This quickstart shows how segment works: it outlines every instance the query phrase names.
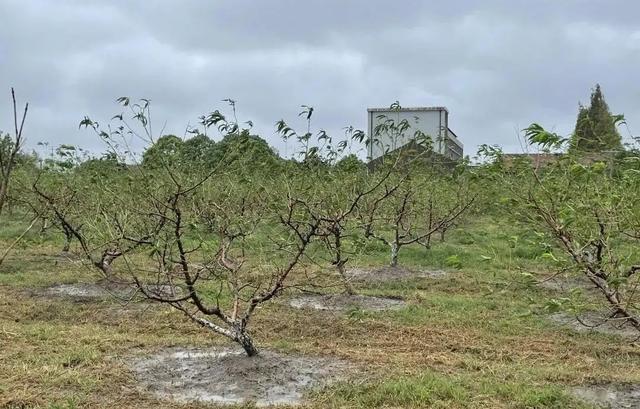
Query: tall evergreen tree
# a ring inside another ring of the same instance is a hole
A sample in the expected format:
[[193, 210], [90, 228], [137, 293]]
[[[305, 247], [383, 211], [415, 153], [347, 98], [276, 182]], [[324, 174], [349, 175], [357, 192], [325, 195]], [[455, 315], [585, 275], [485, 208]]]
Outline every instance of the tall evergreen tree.
[[612, 115], [604, 98], [600, 85], [597, 84], [591, 95], [590, 105], [587, 107], [580, 105], [574, 133], [572, 139], [571, 148], [576, 151], [589, 152], [597, 152], [621, 149], [622, 145], [621, 141], [621, 137], [616, 127], [616, 117]]

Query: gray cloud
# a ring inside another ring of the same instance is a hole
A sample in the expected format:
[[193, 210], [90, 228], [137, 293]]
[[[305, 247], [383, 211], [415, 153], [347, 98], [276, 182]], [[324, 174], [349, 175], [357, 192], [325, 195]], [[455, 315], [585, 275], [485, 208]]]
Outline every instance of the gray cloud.
[[6, 17], [0, 27], [0, 91], [5, 90], [6, 102], [0, 109], [0, 128], [10, 128], [8, 88], [15, 85], [20, 98], [30, 100], [32, 108], [26, 129], [31, 147], [38, 141], [75, 144], [98, 151], [101, 146], [94, 136], [76, 126], [85, 114], [105, 121], [120, 110], [113, 101], [120, 95], [151, 98], [156, 129], [179, 135], [203, 113], [225, 107], [222, 98], [236, 98], [241, 120], [254, 120], [255, 130], [283, 153], [293, 151], [274, 136], [274, 122], [282, 118], [303, 127], [297, 115], [301, 103], [316, 106], [315, 126], [340, 135], [344, 126], [365, 127], [367, 106], [386, 106], [398, 99], [403, 105], [447, 105], [451, 112], [451, 126], [465, 143], [466, 153], [473, 154], [478, 143], [502, 144], [508, 151], [519, 151], [516, 131], [534, 121], [562, 133], [571, 132], [579, 100], [587, 103], [591, 86], [600, 81], [613, 112], [625, 113], [632, 130], [640, 126], [640, 88], [636, 74], [640, 61], [640, 3], [613, 0], [519, 1], [406, 1], [398, 4], [378, 1], [294, 0], [211, 2], [195, 1], [88, 1], [2, 0], [0, 14]]

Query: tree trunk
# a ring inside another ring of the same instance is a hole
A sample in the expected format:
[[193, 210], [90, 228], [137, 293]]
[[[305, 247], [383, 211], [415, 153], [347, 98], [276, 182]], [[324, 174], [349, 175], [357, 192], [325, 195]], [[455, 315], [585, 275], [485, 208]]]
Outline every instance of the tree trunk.
[[112, 260], [101, 260], [95, 263], [94, 263], [96, 267], [102, 271], [106, 277], [106, 278], [110, 278], [112, 275], [112, 271], [111, 264]]
[[103, 255], [101, 260], [95, 262], [96, 267], [103, 271], [103, 272], [108, 279], [112, 276], [112, 264], [118, 257], [123, 254], [119, 252], [114, 252], [106, 251]]
[[64, 232], [65, 236], [65, 240], [62, 251], [63, 253], [67, 253], [70, 251], [70, 247], [72, 236], [73, 238], [72, 233], [66, 230]]
[[[225, 327], [216, 324], [204, 318], [198, 317], [194, 315], [184, 308], [179, 303], [172, 305], [184, 313], [191, 319], [203, 327], [217, 334], [222, 335], [239, 344], [244, 350], [248, 357], [252, 357], [258, 355], [258, 351], [253, 342], [252, 338], [247, 332], [245, 327], [246, 323], [239, 320], [231, 320], [227, 317], [224, 317]], [[218, 318], [222, 318], [219, 314]]]
[[42, 225], [40, 231], [41, 234], [45, 232], [48, 228], [48, 219], [45, 217], [43, 217], [42, 220]]
[[8, 189], [7, 185], [8, 181], [2, 180], [4, 181], [0, 181], [0, 214], [2, 214], [3, 209], [5, 205], [7, 194]]
[[252, 339], [246, 331], [247, 330], [237, 330], [236, 334], [235, 341], [241, 345], [248, 357], [252, 357], [258, 355], [258, 351], [254, 344]]
[[354, 295], [355, 291], [346, 273], [345, 268], [345, 262], [347, 261], [340, 261], [336, 266], [337, 269], [343, 280], [344, 285], [346, 291], [348, 295]]
[[391, 245], [391, 257], [390, 266], [392, 267], [396, 267], [398, 263], [398, 253], [399, 247], [396, 242]]

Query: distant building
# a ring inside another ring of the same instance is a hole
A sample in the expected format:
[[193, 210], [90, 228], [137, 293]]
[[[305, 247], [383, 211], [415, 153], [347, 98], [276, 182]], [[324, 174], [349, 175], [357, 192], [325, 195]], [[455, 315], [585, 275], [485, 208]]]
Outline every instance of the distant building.
[[[463, 158], [463, 144], [459, 140], [456, 135], [449, 127], [449, 113], [446, 107], [413, 107], [396, 109], [388, 108], [368, 108], [368, 136], [378, 139], [377, 143], [371, 143], [368, 148], [368, 157], [371, 162], [386, 154], [413, 142], [415, 130], [418, 130], [430, 137], [433, 142], [433, 151], [454, 162]], [[406, 133], [401, 135], [375, 134], [377, 125], [388, 119], [393, 119], [397, 125], [400, 121], [407, 120], [411, 127]]]

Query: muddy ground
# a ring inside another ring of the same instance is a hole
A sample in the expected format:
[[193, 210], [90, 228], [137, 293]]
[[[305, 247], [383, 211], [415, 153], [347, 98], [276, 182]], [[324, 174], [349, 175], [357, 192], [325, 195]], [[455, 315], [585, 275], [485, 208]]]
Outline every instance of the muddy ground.
[[598, 290], [592, 282], [590, 282], [588, 278], [583, 275], [577, 274], [568, 275], [566, 274], [560, 274], [558, 275], [554, 275], [540, 279], [539, 284], [542, 287], [567, 294], [575, 290], [579, 290], [588, 295], [598, 295]]
[[61, 284], [52, 286], [47, 288], [42, 291], [42, 294], [55, 297], [66, 297], [80, 299], [84, 299], [101, 298], [109, 296], [110, 294], [106, 289], [99, 285], [90, 283], [75, 283], [71, 284]]
[[305, 294], [289, 300], [289, 306], [300, 309], [311, 309], [329, 311], [346, 311], [356, 309], [371, 311], [376, 311], [400, 309], [408, 305], [404, 300], [396, 298], [367, 296], [363, 295], [335, 294], [322, 295], [318, 294]]
[[569, 327], [578, 332], [598, 332], [611, 335], [616, 335], [624, 338], [630, 341], [639, 342], [640, 334], [636, 329], [620, 320], [612, 319], [608, 319], [604, 313], [590, 312], [582, 313], [577, 316], [562, 312], [552, 314], [549, 318], [555, 322]]
[[271, 405], [296, 404], [302, 402], [305, 393], [347, 377], [353, 370], [352, 366], [345, 362], [331, 357], [318, 357], [282, 354], [264, 349], [257, 357], [248, 358], [242, 350], [229, 348], [201, 349], [187, 349], [173, 348], [144, 358], [134, 359], [130, 366], [145, 390], [162, 399], [171, 399], [181, 402], [198, 401], [222, 404], [233, 404], [253, 402], [260, 407]]
[[572, 393], [576, 396], [590, 403], [601, 407], [613, 409], [640, 409], [640, 386], [634, 385], [590, 385], [577, 387], [572, 389]]
[[350, 280], [355, 281], [363, 281], [373, 283], [377, 282], [396, 281], [401, 281], [419, 278], [443, 278], [447, 273], [442, 270], [414, 270], [398, 266], [394, 267], [388, 266], [377, 268], [354, 268], [347, 270], [347, 275]]
[[[81, 283], [59, 284], [34, 292], [35, 295], [55, 297], [68, 298], [78, 301], [85, 301], [95, 299], [101, 299], [110, 297], [114, 297], [121, 300], [141, 300], [145, 298], [141, 293], [134, 285], [127, 283], [105, 280], [101, 280], [95, 283]], [[165, 285], [147, 285], [149, 291], [167, 296], [174, 294], [182, 294], [181, 289], [176, 287], [172, 288]]]

